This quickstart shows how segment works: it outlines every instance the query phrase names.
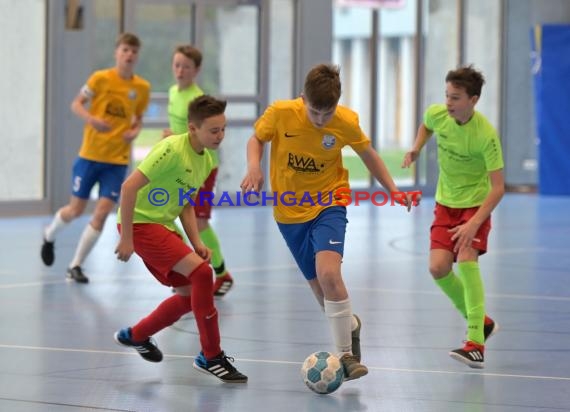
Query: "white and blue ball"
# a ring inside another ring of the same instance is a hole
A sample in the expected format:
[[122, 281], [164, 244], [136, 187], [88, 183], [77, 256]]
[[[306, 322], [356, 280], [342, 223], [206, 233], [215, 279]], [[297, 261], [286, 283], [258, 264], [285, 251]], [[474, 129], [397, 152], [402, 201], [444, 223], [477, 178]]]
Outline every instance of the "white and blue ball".
[[309, 389], [320, 394], [328, 394], [333, 392], [340, 387], [344, 379], [344, 369], [338, 357], [326, 351], [320, 351], [312, 354], [307, 357], [302, 365], [301, 372], [303, 380]]

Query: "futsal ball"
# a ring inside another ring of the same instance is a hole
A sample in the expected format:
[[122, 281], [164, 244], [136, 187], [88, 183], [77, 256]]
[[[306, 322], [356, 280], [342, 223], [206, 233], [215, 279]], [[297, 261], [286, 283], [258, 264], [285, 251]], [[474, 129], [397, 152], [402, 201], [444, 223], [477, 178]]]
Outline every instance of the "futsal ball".
[[307, 357], [304, 362], [301, 369], [301, 373], [303, 380], [309, 389], [320, 394], [328, 394], [333, 392], [340, 387], [344, 379], [344, 370], [339, 358], [328, 352], [324, 351], [320, 351], [312, 354]]

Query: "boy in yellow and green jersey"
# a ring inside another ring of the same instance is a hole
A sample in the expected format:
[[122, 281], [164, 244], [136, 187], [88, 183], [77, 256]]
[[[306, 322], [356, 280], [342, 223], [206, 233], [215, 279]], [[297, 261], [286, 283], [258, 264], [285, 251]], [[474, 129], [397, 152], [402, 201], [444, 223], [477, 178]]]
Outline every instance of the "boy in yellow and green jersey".
[[[196, 98], [204, 94], [203, 90], [194, 82], [201, 68], [202, 52], [190, 45], [182, 45], [175, 48], [172, 63], [172, 70], [177, 84], [170, 86], [168, 107], [169, 129], [163, 130], [163, 137], [185, 133], [189, 130], [187, 118], [189, 104]], [[218, 238], [214, 230], [209, 224], [212, 206], [208, 201], [201, 201], [200, 192], [213, 192], [218, 171], [219, 160], [216, 151], [205, 149], [211, 156], [214, 163], [212, 171], [200, 189], [197, 199], [195, 210], [200, 236], [205, 245], [212, 250], [211, 263], [216, 274], [216, 279], [213, 289], [214, 296], [224, 296], [231, 288], [233, 284], [233, 279], [225, 267], [225, 263]]]

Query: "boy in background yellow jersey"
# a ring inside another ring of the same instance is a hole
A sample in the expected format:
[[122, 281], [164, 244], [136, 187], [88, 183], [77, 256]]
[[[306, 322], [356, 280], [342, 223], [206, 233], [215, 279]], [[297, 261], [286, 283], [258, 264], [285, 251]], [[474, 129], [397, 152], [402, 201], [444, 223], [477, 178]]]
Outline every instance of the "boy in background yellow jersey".
[[85, 121], [83, 140], [78, 157], [74, 163], [72, 174], [72, 191], [69, 203], [58, 210], [44, 232], [44, 242], [41, 249], [41, 257], [45, 265], [51, 266], [55, 259], [54, 244], [57, 233], [70, 222], [82, 214], [88, 202], [91, 190], [95, 184], [99, 183], [99, 198], [90, 221], [84, 230], [77, 245], [75, 254], [67, 269], [67, 278], [80, 283], [88, 283], [89, 279], [83, 272], [81, 265], [99, 238], [106, 219], [117, 202], [130, 160], [131, 143], [138, 135], [142, 126], [142, 119], [150, 98], [150, 82], [134, 74], [141, 43], [136, 34], [124, 33], [117, 38], [115, 52], [116, 67], [95, 71], [89, 78], [71, 104], [72, 112]]

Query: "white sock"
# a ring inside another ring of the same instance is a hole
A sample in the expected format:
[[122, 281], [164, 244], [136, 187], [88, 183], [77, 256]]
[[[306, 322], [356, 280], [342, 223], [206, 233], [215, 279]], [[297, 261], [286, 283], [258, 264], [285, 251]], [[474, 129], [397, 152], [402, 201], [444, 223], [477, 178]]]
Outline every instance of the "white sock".
[[358, 325], [358, 321], [357, 321], [355, 316], [353, 314], [351, 322], [351, 331], [353, 331], [357, 329]]
[[324, 301], [325, 313], [329, 320], [333, 336], [334, 343], [337, 351], [340, 355], [347, 353], [352, 354], [352, 339], [351, 332], [353, 316], [352, 313], [350, 300], [348, 299], [341, 301], [329, 301], [325, 299]]
[[59, 209], [54, 216], [51, 223], [45, 229], [44, 234], [45, 240], [49, 242], [54, 242], [56, 233], [64, 227], [69, 222], [65, 222], [61, 217]]
[[69, 267], [72, 268], [76, 266], [81, 266], [84, 260], [91, 250], [97, 241], [101, 233], [102, 232], [95, 230], [89, 223], [85, 228], [81, 236], [76, 249], [75, 255]]

